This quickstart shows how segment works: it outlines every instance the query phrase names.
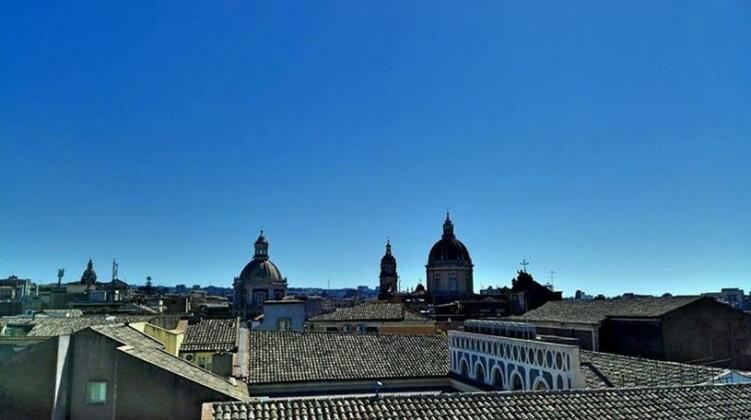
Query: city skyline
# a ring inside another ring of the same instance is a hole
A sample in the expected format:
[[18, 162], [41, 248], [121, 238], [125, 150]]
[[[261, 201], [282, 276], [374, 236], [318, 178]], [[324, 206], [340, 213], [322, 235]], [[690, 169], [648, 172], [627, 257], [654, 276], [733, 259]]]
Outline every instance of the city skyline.
[[[667, 293], [678, 295], [696, 295], [708, 292], [715, 291], [715, 289], [707, 289], [691, 291], [686, 293], [675, 292], [670, 290], [659, 291], [658, 289], [646, 290], [631, 289], [627, 288], [618, 289], [614, 292], [605, 292], [595, 289], [567, 289], [563, 287], [556, 281], [558, 272], [554, 270], [539, 272], [534, 269], [534, 264], [526, 257], [522, 257], [513, 269], [509, 270], [509, 278], [505, 280], [489, 281], [481, 279], [475, 285], [475, 292], [488, 287], [502, 287], [511, 285], [511, 281], [518, 271], [527, 271], [534, 276], [536, 280], [543, 284], [552, 283], [557, 290], [564, 290], [564, 296], [573, 296], [575, 291], [579, 290], [593, 295], [602, 294], [606, 296], [615, 296], [627, 293], [659, 295]], [[327, 278], [321, 281], [307, 282], [303, 281], [299, 284], [292, 282], [289, 287], [294, 288], [344, 289], [349, 288], [354, 289], [360, 286], [367, 286], [374, 290], [378, 285], [378, 270], [374, 269], [374, 277], [360, 282]], [[160, 278], [153, 278], [154, 284], [160, 286], [173, 287], [180, 284], [190, 287], [197, 285], [204, 287], [212, 286], [217, 287], [232, 288], [232, 279], [238, 276], [243, 265], [242, 263], [235, 276], [229, 280], [181, 280], [171, 279], [167, 276]], [[100, 281], [108, 281], [112, 273], [112, 257], [107, 264], [101, 265], [94, 262], [94, 268], [97, 272]], [[405, 280], [399, 273], [399, 281], [402, 291], [407, 291], [412, 289], [419, 283], [426, 285], [423, 263], [423, 273], [421, 277], [414, 281]], [[70, 270], [66, 267], [59, 266], [65, 270], [65, 277], [62, 282], [78, 282], [80, 275], [74, 270]], [[116, 277], [133, 285], [146, 284], [146, 277], [153, 277], [148, 273], [141, 279], [128, 278], [127, 274]], [[730, 282], [718, 286], [716, 290], [727, 287], [737, 287], [744, 289], [743, 282]], [[394, 253], [397, 259], [398, 273], [404, 270], [396, 249]], [[58, 280], [40, 280], [32, 277], [34, 281], [43, 284], [54, 283]], [[10, 272], [8, 275], [16, 275], [21, 278], [31, 277]], [[115, 258], [119, 272], [121, 260]], [[408, 268], [404, 271], [414, 272], [412, 268]], [[247, 260], [252, 258], [252, 251]], [[391, 242], [390, 236], [385, 240]], [[86, 268], [84, 263], [81, 272]], [[467, 247], [471, 250], [471, 244]], [[425, 259], [427, 262], [427, 250]], [[567, 285], [569, 282], [561, 282]], [[570, 282], [574, 285], [578, 282]], [[270, 251], [270, 256], [274, 259]]]
[[197, 283], [229, 287], [253, 254], [253, 242], [262, 227], [270, 240], [270, 255], [292, 287], [378, 285], [379, 262], [387, 236], [391, 238], [403, 289], [424, 281], [428, 252], [440, 235], [445, 208], [450, 208], [457, 234], [472, 252], [475, 288], [509, 284], [524, 257], [531, 262], [528, 270], [543, 284], [554, 269], [554, 286], [570, 297], [578, 288], [588, 293], [694, 294], [729, 287], [744, 287], [751, 279], [750, 245], [751, 113], [751, 8], [743, 1], [636, 4], [620, 2], [480, 2], [470, 6], [457, 2], [322, 2], [314, 4], [251, 2], [156, 4], [42, 4], [32, 1], [6, 4], [0, 17], [0, 160], [0, 276], [14, 275], [54, 283], [58, 268], [66, 268], [66, 282], [78, 278], [90, 257], [106, 279], [113, 256], [120, 262], [120, 276], [131, 282]]

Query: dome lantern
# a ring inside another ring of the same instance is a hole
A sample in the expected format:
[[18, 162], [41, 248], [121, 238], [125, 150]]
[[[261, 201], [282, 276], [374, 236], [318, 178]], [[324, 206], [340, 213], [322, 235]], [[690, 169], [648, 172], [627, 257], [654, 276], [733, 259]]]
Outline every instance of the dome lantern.
[[259, 236], [254, 245], [255, 247], [254, 260], [264, 260], [268, 259], [268, 250], [269, 244], [264, 235], [263, 230], [261, 230]]

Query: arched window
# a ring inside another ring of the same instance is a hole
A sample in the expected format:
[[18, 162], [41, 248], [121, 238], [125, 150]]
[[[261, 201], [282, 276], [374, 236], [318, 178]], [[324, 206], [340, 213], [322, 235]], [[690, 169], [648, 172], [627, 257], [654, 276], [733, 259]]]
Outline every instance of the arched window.
[[502, 369], [496, 368], [493, 372], [492, 381], [493, 385], [498, 388], [502, 388], [504, 387], [503, 382], [503, 374], [501, 370]]
[[534, 389], [539, 391], [544, 390], [548, 390], [549, 388], [547, 384], [544, 380], [540, 379], [535, 383]]
[[469, 373], [468, 364], [466, 360], [467, 359], [462, 359], [460, 363], [460, 374], [464, 377], [469, 377]]
[[481, 363], [478, 363], [475, 368], [475, 380], [479, 382], [485, 382], [485, 376], [484, 369]]
[[518, 372], [514, 372], [512, 375], [511, 388], [512, 391], [519, 391], [524, 389], [523, 381], [522, 380], [521, 376]]

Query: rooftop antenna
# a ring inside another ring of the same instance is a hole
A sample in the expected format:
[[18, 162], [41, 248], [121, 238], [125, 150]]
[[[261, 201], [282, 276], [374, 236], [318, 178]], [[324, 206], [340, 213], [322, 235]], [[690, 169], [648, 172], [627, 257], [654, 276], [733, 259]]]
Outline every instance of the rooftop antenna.
[[521, 262], [520, 264], [523, 268], [522, 269], [523, 272], [527, 273], [527, 267], [530, 263], [524, 258]]
[[115, 258], [113, 258], [112, 265], [112, 280], [114, 283], [114, 280], [118, 278], [118, 265]]
[[65, 272], [64, 268], [59, 268], [57, 271], [58, 284], [57, 285], [58, 289], [62, 288], [61, 287], [61, 282]]

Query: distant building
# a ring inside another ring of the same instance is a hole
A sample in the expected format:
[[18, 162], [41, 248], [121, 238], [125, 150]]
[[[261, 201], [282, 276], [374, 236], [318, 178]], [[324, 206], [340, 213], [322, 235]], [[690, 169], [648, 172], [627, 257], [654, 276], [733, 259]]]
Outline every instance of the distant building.
[[396, 259], [392, 253], [390, 240], [387, 240], [386, 249], [385, 253], [381, 260], [380, 266], [379, 283], [379, 299], [384, 300], [392, 296], [393, 294], [398, 292], [398, 283], [397, 264]]
[[346, 308], [338, 308], [333, 312], [323, 314], [309, 318], [308, 325], [310, 331], [329, 332], [362, 333], [373, 333], [388, 334], [392, 333], [423, 334], [436, 334], [435, 321], [406, 309], [402, 303], [369, 302], [357, 306]]
[[22, 301], [23, 299], [32, 295], [34, 291], [35, 286], [30, 279], [21, 279], [14, 275], [12, 275], [5, 279], [0, 279], [0, 302], [11, 302]]
[[586, 293], [581, 290], [577, 290], [575, 293], [574, 298], [576, 300], [590, 301], [594, 299], [595, 298], [591, 295], [586, 294]]
[[507, 296], [487, 296], [476, 299], [466, 299], [440, 304], [433, 306], [431, 314], [432, 318], [438, 321], [441, 329], [450, 329], [458, 322], [461, 326], [461, 322], [467, 319], [498, 318], [506, 316], [510, 314], [509, 309], [510, 304]]
[[286, 295], [287, 287], [287, 279], [282, 277], [281, 273], [274, 263], [270, 261], [268, 252], [269, 244], [262, 231], [255, 243], [255, 252], [253, 258], [243, 269], [239, 276], [234, 279], [234, 311], [245, 319], [251, 319], [262, 312], [264, 300], [280, 300]]
[[576, 338], [580, 346], [585, 349], [680, 362], [709, 363], [714, 365], [742, 369], [751, 369], [751, 315], [710, 298], [698, 296], [677, 297], [641, 297], [586, 301], [567, 300], [550, 302], [517, 318], [536, 325], [538, 334]]
[[510, 290], [508, 287], [499, 287], [495, 288], [491, 286], [488, 287], [480, 290], [480, 295], [483, 296], [507, 296]]
[[539, 307], [549, 301], [560, 301], [562, 298], [562, 292], [553, 290], [552, 285], [548, 286], [543, 285], [534, 280], [532, 276], [525, 270], [517, 271], [516, 278], [512, 280], [511, 294], [516, 298], [511, 301], [518, 302], [516, 306], [511, 308], [510, 313], [521, 314]]
[[742, 289], [736, 288], [722, 288], [719, 293], [703, 293], [704, 296], [712, 297], [723, 303], [727, 304], [737, 309], [744, 310], [749, 309], [748, 300]]
[[93, 267], [93, 263], [91, 259], [88, 260], [87, 266], [82, 275], [80, 280], [80, 284], [85, 285], [87, 291], [95, 286], [97, 280], [97, 276], [95, 271]]
[[34, 298], [35, 295], [38, 294], [38, 286], [34, 285], [30, 279], [22, 279], [12, 275], [5, 279], [0, 279], [0, 316], [15, 315], [22, 312], [26, 303]]
[[447, 212], [443, 227], [443, 234], [441, 239], [433, 245], [430, 251], [426, 268], [427, 292], [433, 294], [464, 295], [473, 293], [473, 264], [466, 246], [455, 237], [454, 226]]
[[258, 321], [254, 321], [252, 330], [257, 331], [303, 331], [305, 327], [307, 301], [292, 299], [285, 299], [274, 301], [266, 301], [264, 305], [264, 312]]

